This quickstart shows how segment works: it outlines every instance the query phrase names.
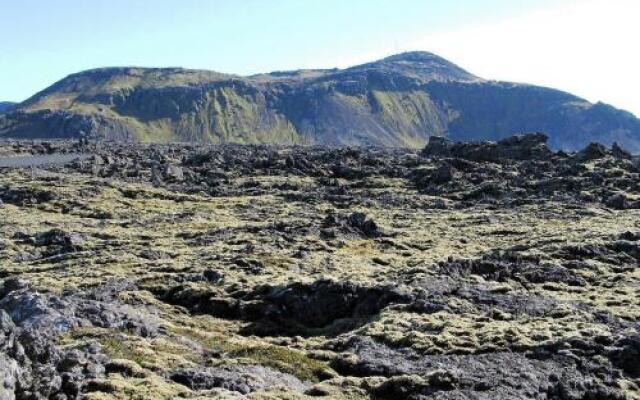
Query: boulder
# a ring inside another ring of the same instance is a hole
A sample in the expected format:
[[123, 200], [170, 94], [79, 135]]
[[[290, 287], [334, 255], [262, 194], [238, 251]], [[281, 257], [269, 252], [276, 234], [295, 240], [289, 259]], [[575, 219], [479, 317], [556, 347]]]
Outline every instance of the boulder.
[[386, 235], [373, 219], [369, 218], [365, 213], [355, 212], [347, 216], [335, 214], [330, 214], [322, 221], [323, 236], [328, 237], [335, 237], [337, 230], [345, 234], [355, 234], [363, 237], [370, 238], [380, 237]]
[[171, 182], [182, 182], [184, 179], [184, 174], [183, 169], [179, 166], [172, 164], [168, 164], [164, 169], [164, 180]]
[[614, 142], [611, 149], [611, 153], [612, 153], [614, 157], [624, 159], [631, 159], [632, 157], [631, 153], [627, 151], [616, 142]]
[[443, 138], [439, 138], [434, 141], [431, 139], [429, 143], [422, 151], [422, 156], [455, 157], [478, 162], [493, 162], [498, 163], [508, 160], [539, 160], [548, 159], [554, 155], [547, 145], [548, 136], [543, 133], [532, 133], [511, 136], [496, 142], [479, 142], [475, 143], [463, 142], [452, 142]]
[[451, 155], [451, 151], [455, 144], [455, 142], [443, 137], [435, 136], [431, 136], [425, 148], [421, 151], [421, 155], [428, 157], [447, 157]]
[[430, 175], [429, 180], [431, 182], [438, 185], [447, 183], [454, 179], [455, 174], [456, 170], [452, 166], [447, 163], [443, 163]]
[[575, 157], [577, 160], [584, 161], [590, 161], [594, 160], [601, 159], [609, 155], [611, 155], [611, 151], [603, 145], [599, 143], [591, 143], [576, 154]]
[[607, 198], [604, 203], [608, 207], [617, 210], [623, 210], [628, 208], [628, 201], [626, 197], [622, 194], [616, 194]]
[[37, 234], [34, 239], [34, 244], [37, 246], [54, 246], [59, 248], [65, 252], [79, 251], [83, 242], [82, 238], [79, 234], [66, 232], [60, 229], [55, 228], [48, 231], [42, 232]]
[[266, 389], [277, 386], [285, 387], [302, 392], [306, 389], [306, 385], [296, 377], [270, 368], [259, 365], [231, 365], [227, 366], [181, 369], [177, 370], [170, 375], [171, 380], [186, 386], [193, 390], [208, 390], [220, 388], [246, 395], [252, 392]]

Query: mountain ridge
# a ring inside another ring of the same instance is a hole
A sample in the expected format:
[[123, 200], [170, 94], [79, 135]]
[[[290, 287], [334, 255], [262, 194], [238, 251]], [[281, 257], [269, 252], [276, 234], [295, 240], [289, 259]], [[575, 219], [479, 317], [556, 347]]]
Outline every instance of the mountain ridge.
[[9, 109], [13, 107], [18, 103], [12, 102], [4, 101], [0, 101], [0, 113], [2, 113], [9, 110]]
[[527, 84], [483, 80], [444, 58], [428, 52], [408, 52], [343, 69], [315, 69], [275, 72], [245, 76], [175, 67], [165, 68], [118, 67], [98, 68], [71, 74], [0, 116], [0, 137], [25, 138], [65, 138], [85, 136], [101, 139], [153, 142], [184, 141], [223, 143], [251, 143], [365, 145], [422, 147], [430, 136], [446, 136], [458, 140], [499, 139], [518, 132], [544, 131], [549, 134], [551, 147], [573, 151], [595, 140], [609, 145], [615, 141], [635, 152], [640, 152], [640, 121], [631, 114], [602, 103], [592, 103], [566, 92]]

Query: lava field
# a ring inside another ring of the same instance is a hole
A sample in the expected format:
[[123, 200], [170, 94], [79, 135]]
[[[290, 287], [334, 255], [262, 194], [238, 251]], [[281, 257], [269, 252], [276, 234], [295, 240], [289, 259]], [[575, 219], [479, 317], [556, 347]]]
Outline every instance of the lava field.
[[550, 150], [544, 134], [527, 134], [495, 142], [457, 143], [434, 137], [423, 150], [291, 146], [43, 142], [0, 142], [0, 399], [437, 399], [526, 399], [603, 400], [640, 399], [640, 159], [616, 145], [610, 148], [595, 143], [574, 154]]

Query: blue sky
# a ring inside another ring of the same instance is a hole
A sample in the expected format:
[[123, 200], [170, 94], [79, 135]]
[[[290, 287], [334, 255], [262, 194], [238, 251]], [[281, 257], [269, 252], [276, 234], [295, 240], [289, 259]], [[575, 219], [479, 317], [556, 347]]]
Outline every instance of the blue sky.
[[[499, 58], [506, 44], [494, 38], [481, 46], [465, 47], [478, 34], [468, 29], [483, 29], [486, 36], [495, 27], [542, 13], [598, 0], [414, 0], [241, 0], [151, 0], [0, 0], [0, 100], [22, 100], [68, 74], [90, 68], [121, 65], [154, 66], [179, 66], [245, 74], [287, 69], [343, 66], [372, 60], [393, 53], [413, 49], [437, 52], [475, 73], [485, 77], [525, 81], [572, 90], [593, 100], [605, 100], [630, 109], [637, 106], [603, 92], [602, 98], [577, 82], [549, 79], [556, 71], [540, 76], [539, 66], [528, 72], [526, 66], [514, 65]], [[609, 0], [606, 4], [632, 4], [632, 0]], [[486, 53], [497, 59], [487, 61]], [[505, 33], [494, 32], [500, 39]]]

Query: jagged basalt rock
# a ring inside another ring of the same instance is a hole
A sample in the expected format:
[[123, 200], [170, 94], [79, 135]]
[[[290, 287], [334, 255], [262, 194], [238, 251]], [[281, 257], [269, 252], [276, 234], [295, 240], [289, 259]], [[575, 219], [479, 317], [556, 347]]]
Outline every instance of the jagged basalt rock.
[[364, 237], [373, 238], [387, 235], [382, 229], [378, 227], [374, 220], [370, 218], [365, 214], [360, 212], [355, 212], [345, 217], [340, 215], [332, 214], [326, 216], [322, 223], [323, 234], [328, 237], [335, 237], [336, 233], [336, 230], [344, 234], [356, 234]]
[[604, 203], [609, 207], [618, 210], [623, 210], [627, 208], [628, 208], [628, 201], [625, 196], [621, 194], [616, 194], [618, 195], [613, 195], [607, 198]]
[[428, 144], [421, 150], [421, 155], [428, 157], [430, 156], [441, 157], [448, 157], [452, 156], [452, 150], [456, 144], [452, 141], [444, 137], [433, 136], [429, 138]]
[[[389, 286], [373, 287], [362, 286], [351, 282], [336, 282], [328, 280], [322, 280], [309, 284], [294, 284], [282, 287], [260, 289], [249, 297], [262, 298], [262, 304], [257, 308], [255, 317], [265, 317], [270, 320], [283, 323], [289, 320], [308, 328], [322, 328], [342, 319], [367, 318], [376, 314], [389, 304], [410, 302], [413, 298], [409, 293], [404, 292], [400, 289]], [[264, 290], [265, 294], [259, 294]]]
[[636, 378], [640, 377], [640, 363], [638, 363], [638, 359], [640, 356], [640, 335], [633, 335], [622, 339], [618, 342], [616, 348], [611, 356], [614, 363], [619, 366], [628, 374], [632, 377]]
[[599, 143], [591, 143], [576, 154], [575, 157], [577, 160], [586, 161], [590, 161], [604, 158], [612, 153], [603, 145]]
[[75, 329], [94, 327], [122, 330], [146, 337], [158, 335], [159, 327], [154, 317], [118, 303], [108, 284], [89, 295], [71, 295], [61, 297], [37, 292], [24, 281], [13, 278], [4, 281], [0, 293], [0, 330], [4, 335], [0, 335], [0, 375], [5, 383], [0, 390], [0, 396], [19, 399], [38, 398], [73, 399], [80, 398], [88, 380], [103, 376], [108, 358], [94, 342], [77, 347], [61, 348], [55, 344], [59, 337]]
[[277, 371], [270, 368], [257, 365], [239, 365], [237, 366], [231, 366], [213, 367], [198, 369], [183, 369], [176, 371], [171, 374], [171, 379], [176, 382], [195, 390], [207, 390], [216, 388], [220, 388], [246, 395], [252, 392], [265, 389], [276, 386], [286, 387], [301, 392], [305, 391], [306, 385], [294, 376]]
[[[91, 346], [79, 349], [59, 349], [54, 344], [56, 333], [63, 323], [55, 316], [40, 315], [40, 323], [34, 323], [31, 311], [25, 311], [32, 316], [27, 317], [16, 310], [15, 303], [5, 298], [0, 306], [0, 330], [5, 334], [0, 343], [0, 375], [3, 379], [3, 385], [0, 389], [0, 397], [10, 399], [47, 398], [61, 398], [74, 399], [79, 398], [82, 384], [87, 380], [99, 376], [104, 370], [102, 366], [107, 358]], [[10, 314], [4, 311], [9, 308]]]
[[481, 259], [458, 260], [442, 262], [434, 266], [439, 272], [446, 275], [465, 274], [478, 275], [488, 280], [500, 281], [513, 280], [523, 283], [538, 283], [555, 282], [564, 283], [571, 286], [586, 286], [586, 280], [569, 269], [555, 265], [547, 265], [543, 263], [521, 259], [507, 255], [489, 255]]
[[443, 138], [432, 138], [429, 143], [422, 151], [422, 156], [449, 157], [456, 157], [477, 162], [502, 162], [508, 160], [542, 160], [550, 158], [553, 154], [546, 144], [548, 136], [542, 133], [536, 133], [532, 134], [516, 135], [494, 142], [468, 143], [460, 142], [453, 142]]
[[616, 142], [614, 142], [611, 148], [611, 152], [614, 157], [625, 159], [631, 159], [632, 157], [631, 153], [630, 153], [621, 146]]
[[233, 299], [225, 299], [213, 292], [193, 290], [188, 287], [178, 286], [161, 295], [164, 301], [183, 306], [196, 313], [205, 313], [226, 318], [236, 318], [255, 322], [248, 330], [260, 334], [303, 334], [311, 332], [315, 329], [324, 329], [335, 330], [352, 329], [354, 323], [359, 323], [375, 315], [388, 305], [411, 303], [415, 298], [410, 292], [390, 286], [366, 286], [351, 282], [337, 282], [330, 280], [320, 280], [310, 284], [296, 283], [285, 286], [270, 287], [266, 286], [259, 287], [249, 293], [242, 294]]
[[53, 229], [48, 231], [36, 234], [33, 240], [35, 246], [44, 247], [49, 247], [54, 254], [74, 252], [82, 249], [83, 240], [80, 235], [73, 233], [68, 233], [60, 229]]
[[[428, 382], [419, 376], [413, 376], [410, 375], [391, 378], [381, 384], [373, 389], [373, 397], [377, 399], [399, 399], [397, 398], [410, 399], [423, 394], [427, 394], [430, 390], [430, 386]], [[435, 390], [431, 390], [432, 393]]]
[[452, 165], [445, 161], [438, 166], [435, 170], [425, 169], [419, 169], [412, 172], [411, 179], [419, 190], [428, 190], [432, 186], [444, 185], [454, 180], [457, 174], [457, 170]]
[[[628, 399], [640, 394], [640, 379], [637, 367], [639, 305], [636, 297], [640, 256], [639, 214], [633, 207], [640, 197], [638, 158], [607, 149], [604, 156], [585, 161], [574, 153], [548, 152], [540, 134], [496, 142], [465, 144], [444, 141], [434, 156], [406, 148], [164, 144], [0, 142], [0, 154], [51, 155], [84, 152], [86, 157], [33, 170], [13, 165], [0, 173], [0, 278], [0, 389], [0, 398], [67, 400], [85, 398], [292, 398], [311, 397], [393, 399]], [[385, 87], [413, 85], [383, 71], [371, 77]], [[328, 81], [326, 89], [363, 93], [367, 85], [358, 81], [338, 87]], [[157, 104], [167, 116], [184, 109], [185, 104]], [[124, 108], [128, 94], [100, 100]]]
[[437, 394], [436, 398], [490, 398], [497, 399], [534, 398], [542, 393], [551, 398], [566, 399], [583, 398], [624, 399], [625, 395], [614, 383], [615, 378], [597, 374], [599, 370], [606, 370], [607, 366], [593, 361], [582, 364], [564, 356], [544, 356], [532, 354], [508, 353], [492, 353], [475, 356], [463, 355], [433, 356], [419, 354], [407, 349], [393, 349], [367, 338], [352, 337], [338, 347], [349, 351], [356, 356], [334, 361], [334, 368], [342, 373], [357, 376], [381, 375], [395, 377], [372, 389], [372, 395], [384, 399], [400, 393], [407, 398], [420, 399]]
[[165, 167], [164, 174], [164, 178], [169, 181], [172, 181], [179, 182], [184, 180], [184, 174], [182, 168], [178, 166], [174, 165], [168, 165]]
[[456, 171], [450, 164], [444, 163], [433, 172], [429, 178], [429, 181], [435, 184], [444, 184], [449, 182], [454, 179]]
[[18, 206], [33, 205], [49, 202], [55, 200], [58, 196], [51, 191], [43, 189], [26, 187], [6, 187], [0, 187], [0, 200], [6, 203]]

